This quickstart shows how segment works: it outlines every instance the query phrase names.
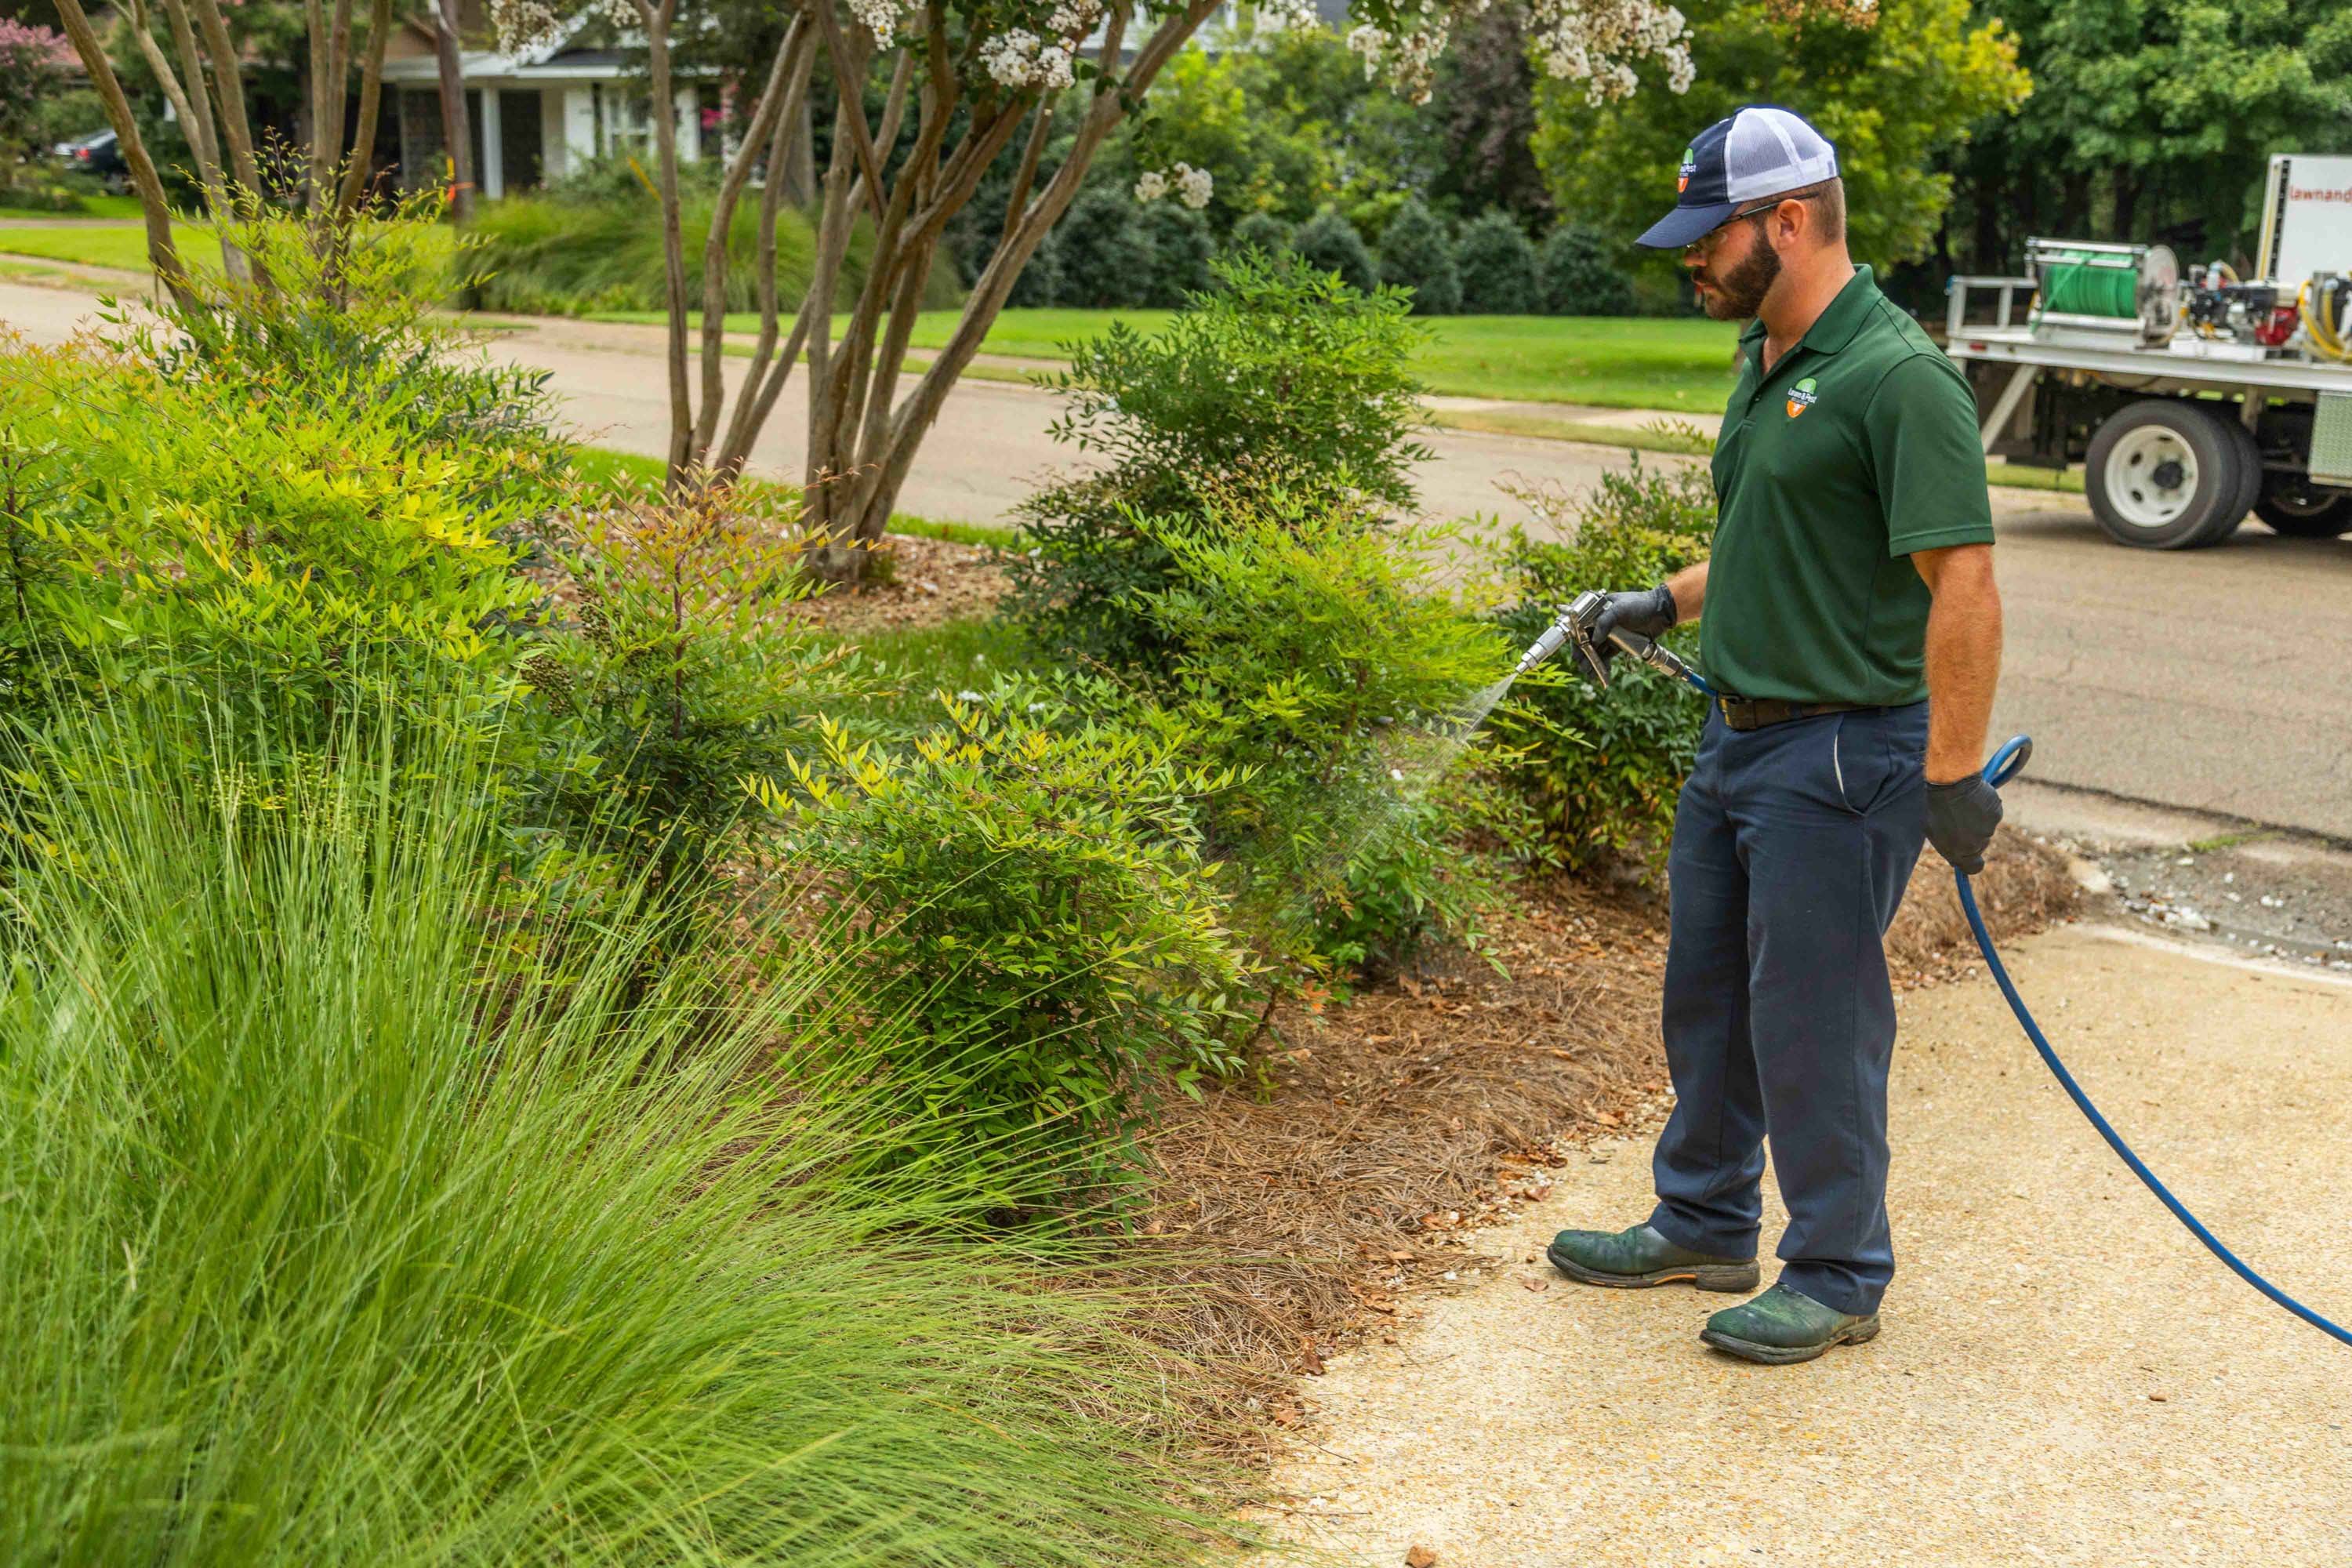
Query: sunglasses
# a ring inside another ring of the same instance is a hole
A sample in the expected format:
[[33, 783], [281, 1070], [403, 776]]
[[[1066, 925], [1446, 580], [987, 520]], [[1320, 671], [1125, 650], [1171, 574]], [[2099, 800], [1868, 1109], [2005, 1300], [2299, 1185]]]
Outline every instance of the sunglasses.
[[1735, 223], [1772, 211], [1788, 200], [1798, 199], [1783, 195], [1768, 199], [1734, 213], [1720, 224], [1685, 247], [1685, 254], [1705, 257], [1718, 246], [1725, 235]]

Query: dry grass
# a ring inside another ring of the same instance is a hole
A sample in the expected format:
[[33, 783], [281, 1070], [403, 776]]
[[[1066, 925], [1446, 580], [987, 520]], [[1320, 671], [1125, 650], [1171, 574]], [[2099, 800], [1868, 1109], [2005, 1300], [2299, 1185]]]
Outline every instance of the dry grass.
[[[1234, 1087], [1168, 1109], [1152, 1148], [1160, 1176], [1136, 1244], [1139, 1275], [1170, 1283], [1160, 1337], [1219, 1373], [1202, 1391], [1202, 1428], [1217, 1440], [1270, 1455], [1278, 1431], [1298, 1421], [1293, 1382], [1354, 1335], [1387, 1332], [1412, 1288], [1469, 1265], [1474, 1230], [1541, 1192], [1576, 1145], [1654, 1123], [1665, 1104], [1666, 1076], [1656, 1021], [1664, 949], [1664, 906], [1654, 896], [1563, 879], [1528, 889], [1523, 910], [1496, 923], [1496, 946], [1508, 976], [1461, 957], [1321, 1013], [1282, 1010], [1264, 1085]], [[1944, 862], [1928, 852], [1886, 944], [1899, 985], [1908, 988], [1969, 972], [1974, 952]], [[2007, 831], [1977, 890], [1998, 939], [2009, 942], [2067, 916], [2078, 895], [2058, 855]]]

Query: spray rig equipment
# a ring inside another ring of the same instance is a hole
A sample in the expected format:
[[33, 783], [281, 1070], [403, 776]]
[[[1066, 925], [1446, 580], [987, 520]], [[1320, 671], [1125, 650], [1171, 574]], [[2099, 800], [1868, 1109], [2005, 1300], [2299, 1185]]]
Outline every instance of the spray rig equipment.
[[2226, 539], [2251, 511], [2276, 533], [2325, 539], [2352, 533], [2352, 156], [2279, 154], [2272, 158], [2250, 274], [2219, 258], [2186, 265], [2164, 244], [2035, 237], [2026, 243], [2022, 277], [1956, 277], [1948, 280], [1944, 344], [1975, 390], [1985, 454], [2035, 467], [2084, 466], [2088, 502], [2098, 523], [2116, 542], [2147, 549], [2197, 548]]
[[[1587, 673], [1602, 688], [1608, 686], [1608, 660], [1595, 644], [1594, 632], [1609, 595], [1588, 589], [1561, 609], [1558, 617], [1521, 656], [1513, 677], [1522, 676], [1556, 653], [1564, 644], [1572, 647]], [[1655, 641], [1622, 628], [1612, 631], [1608, 640], [1616, 648], [1705, 692], [1710, 689], [1680, 657]]]

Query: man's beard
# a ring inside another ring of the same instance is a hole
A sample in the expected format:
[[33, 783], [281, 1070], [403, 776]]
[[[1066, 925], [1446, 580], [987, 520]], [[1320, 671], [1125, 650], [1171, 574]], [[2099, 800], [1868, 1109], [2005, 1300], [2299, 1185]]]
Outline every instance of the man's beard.
[[1746, 321], [1755, 318], [1767, 293], [1780, 273], [1780, 263], [1777, 253], [1759, 229], [1748, 253], [1732, 270], [1717, 275], [1709, 270], [1700, 275], [1710, 287], [1702, 297], [1703, 310], [1710, 319], [1720, 321]]

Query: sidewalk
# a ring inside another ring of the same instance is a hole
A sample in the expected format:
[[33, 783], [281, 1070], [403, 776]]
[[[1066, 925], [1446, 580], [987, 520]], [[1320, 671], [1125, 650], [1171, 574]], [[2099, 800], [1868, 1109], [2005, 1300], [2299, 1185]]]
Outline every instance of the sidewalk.
[[[1577, 1288], [1542, 1261], [1542, 1246], [1559, 1227], [1629, 1225], [1650, 1207], [1647, 1134], [1600, 1148], [1560, 1171], [1551, 1198], [1474, 1246], [1506, 1259], [1386, 1344], [1368, 1345], [1307, 1385], [1311, 1417], [1276, 1485], [1298, 1500], [1281, 1531], [1350, 1564], [1400, 1564], [1415, 1543], [1433, 1549], [1439, 1568], [1664, 1563], [2122, 1564], [2338, 1564], [2352, 1559], [2352, 1363], [2344, 1348], [2276, 1309], [2212, 1259], [2111, 1154], [2046, 1074], [1990, 983], [1981, 977], [1906, 996], [1893, 1096], [1893, 1211], [1900, 1268], [1878, 1341], [1797, 1368], [1759, 1369], [1708, 1352], [1694, 1338], [1706, 1313], [1739, 1299], [1673, 1289], [1620, 1292]], [[2338, 1320], [2352, 1318], [2352, 984], [2214, 959], [2113, 928], [2076, 926], [2044, 933], [2009, 956], [2017, 980], [2063, 1057], [2129, 1141], [2217, 1234], [2292, 1293]], [[1783, 1219], [1767, 1176], [1767, 1249]]]

